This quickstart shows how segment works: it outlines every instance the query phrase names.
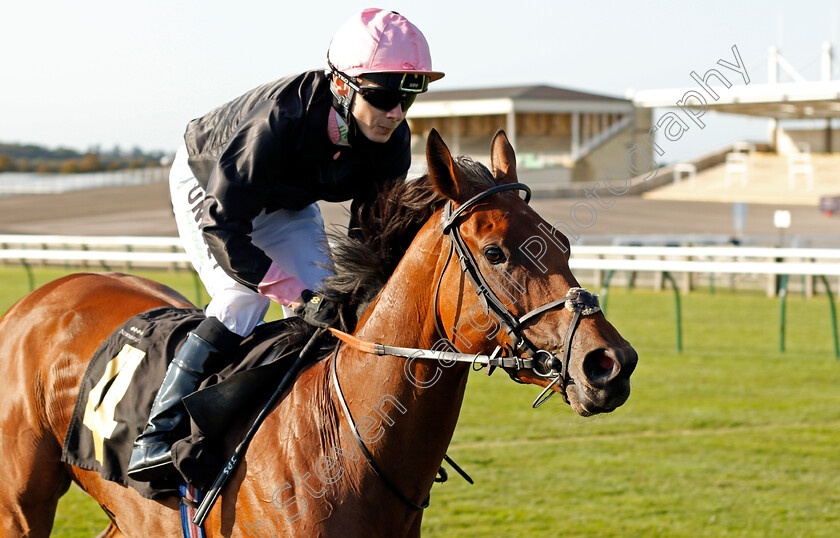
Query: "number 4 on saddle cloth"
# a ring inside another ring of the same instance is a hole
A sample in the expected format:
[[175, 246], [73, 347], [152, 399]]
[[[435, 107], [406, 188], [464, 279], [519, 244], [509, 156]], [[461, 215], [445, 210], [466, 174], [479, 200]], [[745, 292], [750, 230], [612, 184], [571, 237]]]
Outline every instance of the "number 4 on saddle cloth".
[[290, 326], [300, 321], [296, 318], [261, 325], [241, 344], [238, 358], [231, 357], [222, 370], [203, 381], [198, 390], [183, 400], [191, 419], [177, 436], [172, 451], [175, 465], [181, 475], [150, 483], [131, 480], [125, 473], [134, 440], [143, 430], [157, 391], [161, 384], [169, 362], [188, 333], [205, 318], [201, 311], [162, 307], [145, 312], [128, 320], [101, 345], [92, 359], [83, 378], [62, 452], [62, 461], [81, 468], [99, 472], [105, 479], [133, 487], [143, 496], [152, 499], [179, 494], [178, 488], [183, 479], [201, 489], [210, 484], [229, 456], [229, 447], [236, 443], [274, 391], [300, 350], [301, 345], [290, 345]]

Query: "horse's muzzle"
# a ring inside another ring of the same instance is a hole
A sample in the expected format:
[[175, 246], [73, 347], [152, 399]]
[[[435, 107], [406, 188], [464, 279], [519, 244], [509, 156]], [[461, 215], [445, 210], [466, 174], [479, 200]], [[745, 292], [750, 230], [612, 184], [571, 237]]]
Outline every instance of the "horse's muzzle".
[[638, 358], [637, 352], [628, 343], [620, 347], [611, 346], [588, 351], [582, 361], [573, 361], [570, 365], [571, 382], [566, 391], [569, 402], [577, 413], [585, 416], [612, 411], [624, 403], [630, 395], [630, 376], [634, 371]]

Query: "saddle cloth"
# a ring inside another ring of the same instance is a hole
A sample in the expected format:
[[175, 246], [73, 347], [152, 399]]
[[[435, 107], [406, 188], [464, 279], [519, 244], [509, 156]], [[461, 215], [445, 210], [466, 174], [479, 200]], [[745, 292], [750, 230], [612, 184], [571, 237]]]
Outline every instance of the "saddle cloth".
[[[151, 483], [135, 481], [124, 475], [134, 440], [146, 425], [155, 395], [161, 384], [169, 363], [188, 333], [205, 318], [201, 311], [162, 306], [130, 318], [100, 346], [89, 364], [82, 381], [62, 451], [62, 461], [81, 468], [98, 472], [107, 480], [132, 487], [145, 497], [153, 499], [178, 494], [180, 475]], [[261, 325], [240, 345], [240, 353], [220, 371], [204, 380], [198, 390], [183, 400], [190, 417], [190, 425], [182, 424], [173, 447], [173, 460], [183, 479], [201, 489], [210, 484], [230, 454], [224, 454], [225, 437], [241, 434], [250, 424], [249, 417], [254, 417], [273, 393], [297, 353], [286, 350], [288, 327], [296, 318]]]

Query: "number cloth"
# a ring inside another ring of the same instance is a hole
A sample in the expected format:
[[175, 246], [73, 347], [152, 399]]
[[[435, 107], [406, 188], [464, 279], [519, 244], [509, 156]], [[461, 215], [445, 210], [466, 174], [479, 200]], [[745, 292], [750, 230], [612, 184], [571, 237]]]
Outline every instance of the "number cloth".
[[293, 361], [285, 359], [294, 353], [285, 351], [282, 335], [291, 323], [302, 323], [297, 318], [260, 325], [240, 346], [240, 353], [221, 371], [208, 377], [194, 393], [184, 399], [191, 421], [176, 436], [173, 453], [176, 466], [181, 474], [160, 482], [138, 482], [126, 477], [125, 472], [133, 442], [146, 423], [156, 393], [170, 361], [182, 341], [205, 317], [200, 311], [163, 307], [145, 312], [128, 320], [100, 346], [86, 370], [65, 439], [61, 461], [81, 468], [99, 472], [105, 479], [135, 488], [144, 497], [153, 499], [178, 494], [179, 483], [184, 479], [200, 488], [212, 480], [227, 457], [221, 443], [229, 437], [235, 438], [250, 425], [249, 421], [268, 399], [285, 371]]

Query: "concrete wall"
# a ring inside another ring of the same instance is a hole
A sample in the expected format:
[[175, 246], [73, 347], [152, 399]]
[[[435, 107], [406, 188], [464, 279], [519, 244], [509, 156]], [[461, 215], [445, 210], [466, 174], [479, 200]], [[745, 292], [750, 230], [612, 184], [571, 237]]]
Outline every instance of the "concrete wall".
[[[649, 156], [653, 151], [651, 145], [642, 138], [649, 133], [652, 123], [652, 109], [635, 109], [635, 122], [601, 145], [580, 160], [573, 168], [572, 177], [573, 181], [598, 181], [603, 179], [607, 172], [614, 168], [627, 168], [626, 160], [628, 153], [632, 151], [633, 145], [638, 145], [639, 151]], [[635, 166], [643, 166], [642, 160], [634, 158]]]

